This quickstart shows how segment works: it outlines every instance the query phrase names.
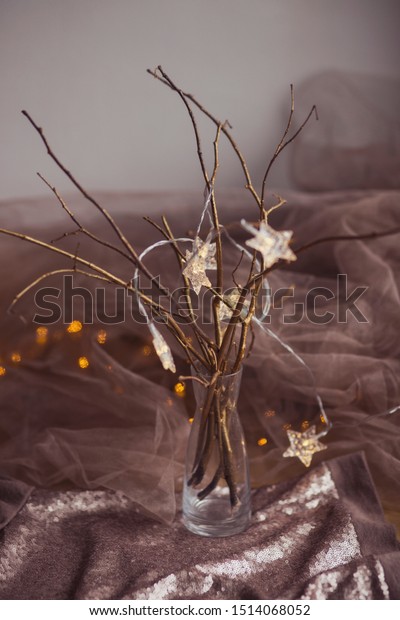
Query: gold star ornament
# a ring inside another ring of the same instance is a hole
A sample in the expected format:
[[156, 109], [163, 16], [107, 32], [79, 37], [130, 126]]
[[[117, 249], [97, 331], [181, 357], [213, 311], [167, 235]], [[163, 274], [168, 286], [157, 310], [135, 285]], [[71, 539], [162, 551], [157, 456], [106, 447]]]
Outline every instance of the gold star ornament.
[[258, 251], [262, 254], [264, 263], [264, 268], [267, 269], [281, 259], [289, 261], [296, 261], [296, 256], [289, 246], [290, 241], [293, 234], [293, 231], [277, 231], [268, 225], [266, 221], [261, 221], [258, 229], [242, 219], [241, 224], [249, 233], [253, 234], [253, 238], [246, 241], [246, 245]]
[[288, 438], [291, 446], [283, 453], [283, 457], [297, 457], [306, 467], [310, 466], [314, 453], [324, 450], [328, 447], [321, 443], [316, 435], [316, 429], [315, 425], [311, 425], [304, 433], [291, 430], [287, 430]]

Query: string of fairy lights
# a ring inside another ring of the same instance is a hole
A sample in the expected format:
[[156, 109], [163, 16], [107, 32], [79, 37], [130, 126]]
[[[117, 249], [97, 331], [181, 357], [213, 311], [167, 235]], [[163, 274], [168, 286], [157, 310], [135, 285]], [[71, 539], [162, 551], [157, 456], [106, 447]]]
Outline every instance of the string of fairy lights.
[[[280, 425], [281, 429], [287, 434], [290, 444], [282, 457], [297, 457], [307, 467], [311, 464], [312, 456], [317, 452], [324, 450], [328, 447], [318, 440], [324, 433], [316, 434], [316, 425], [305, 419], [299, 423], [300, 428], [299, 432], [292, 429], [292, 424], [287, 422]], [[76, 338], [80, 339], [86, 329], [80, 320], [74, 320], [62, 329], [50, 330], [44, 326], [37, 326], [34, 336], [36, 345], [41, 348], [53, 342], [59, 342], [65, 337]], [[21, 351], [13, 351], [7, 355], [0, 358], [0, 381], [7, 376], [9, 368], [16, 368], [22, 365], [24, 360]], [[76, 366], [83, 372], [87, 372], [92, 363], [90, 353], [78, 355], [75, 359]], [[103, 328], [95, 330], [91, 326], [90, 330], [93, 334], [98, 345], [103, 346], [108, 342], [108, 332]], [[184, 400], [188, 395], [185, 382], [177, 381], [172, 387], [173, 395]], [[153, 343], [141, 346], [140, 353], [143, 357], [148, 358], [154, 355], [158, 355]], [[272, 442], [265, 434], [254, 439], [254, 447], [265, 449]], [[368, 423], [369, 419], [391, 415], [400, 411], [400, 404], [386, 411], [368, 416], [364, 422]], [[279, 415], [274, 409], [268, 408], [263, 415], [267, 420]], [[320, 422], [329, 431], [331, 424], [321, 411], [319, 416]], [[168, 396], [165, 401], [167, 406], [173, 407], [174, 399]], [[113, 390], [119, 394], [123, 394], [124, 390], [121, 386], [116, 385]], [[111, 372], [114, 368], [108, 362], [106, 369]], [[195, 418], [191, 417], [187, 420], [191, 424]], [[336, 426], [350, 426], [344, 423]]]
[[[83, 334], [85, 328], [83, 323], [79, 320], [74, 320], [62, 329], [52, 331], [48, 328], [44, 326], [38, 326], [34, 333], [34, 342], [40, 347], [44, 347], [50, 343], [60, 341], [65, 335], [74, 338]], [[23, 364], [24, 359], [21, 351], [13, 351], [8, 355], [0, 358], [0, 378], [6, 377], [10, 366], [14, 369]], [[75, 359], [76, 366], [82, 371], [86, 371], [92, 366], [91, 358], [89, 353], [78, 355]], [[184, 400], [188, 394], [186, 384], [182, 381], [178, 381], [173, 385], [172, 390], [173, 394], [177, 397]], [[93, 331], [96, 342], [102, 346], [107, 343], [109, 334], [105, 329], [101, 328]], [[140, 353], [144, 358], [148, 358], [155, 354], [154, 347], [150, 344], [145, 344], [140, 349]], [[259, 437], [255, 441], [255, 445], [262, 449], [270, 443], [270, 439], [264, 435]], [[271, 418], [277, 415], [275, 410], [271, 409], [267, 409], [264, 414], [264, 418]], [[301, 428], [303, 431], [309, 429], [310, 423], [308, 420], [301, 421]], [[286, 423], [281, 426], [284, 431], [287, 431], [293, 427], [290, 423]], [[172, 398], [167, 397], [166, 404], [172, 407], [174, 402]], [[188, 421], [191, 424], [195, 418], [189, 416]], [[112, 366], [108, 364], [106, 369], [111, 370]], [[325, 423], [322, 414], [320, 422]]]

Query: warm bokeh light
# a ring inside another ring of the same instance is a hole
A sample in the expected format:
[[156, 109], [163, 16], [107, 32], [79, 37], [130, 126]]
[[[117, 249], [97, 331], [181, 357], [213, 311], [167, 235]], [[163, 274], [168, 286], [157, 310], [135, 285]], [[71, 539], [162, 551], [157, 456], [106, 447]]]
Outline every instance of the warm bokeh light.
[[172, 399], [173, 398], [169, 398], [169, 396], [166, 400], [167, 405], [171, 407], [172, 407], [174, 403]]
[[71, 334], [80, 332], [81, 331], [83, 327], [82, 323], [78, 320], [75, 320], [71, 322], [67, 328], [67, 332]]
[[21, 355], [17, 352], [13, 352], [11, 356], [11, 361], [14, 363], [20, 363], [22, 358], [21, 359]]
[[99, 330], [97, 333], [97, 342], [102, 345], [106, 343], [107, 337], [107, 332], [104, 330]]
[[322, 424], [326, 424], [326, 421], [324, 416], [323, 415], [322, 413], [320, 416], [320, 419]]
[[292, 425], [289, 423], [287, 423], [282, 426], [283, 430], [287, 430], [286, 431], [290, 429], [291, 429]]
[[44, 344], [47, 342], [48, 336], [48, 328], [44, 327], [38, 327], [36, 330], [36, 342], [39, 344]]
[[263, 446], [267, 444], [268, 442], [267, 438], [263, 437], [259, 439], [258, 440], [257, 442], [258, 446]]
[[302, 430], [307, 430], [305, 429], [309, 428], [310, 424], [308, 420], [304, 420], [301, 425]]
[[185, 396], [186, 388], [184, 384], [185, 383], [179, 382], [174, 385], [174, 393], [180, 397], [184, 397]]
[[78, 364], [81, 369], [86, 369], [90, 364], [88, 358], [84, 356], [80, 356], [78, 360]]
[[2, 366], [0, 366], [0, 376], [4, 376], [6, 373], [6, 368]]
[[276, 413], [273, 409], [269, 409], [267, 410], [266, 410], [264, 414], [266, 418], [267, 417], [272, 417], [276, 415]]
[[152, 351], [151, 347], [147, 345], [145, 345], [142, 350], [143, 355], [146, 356], [150, 356], [150, 355]]
[[191, 425], [193, 423], [194, 419], [193, 417], [192, 417], [188, 419], [188, 421]]

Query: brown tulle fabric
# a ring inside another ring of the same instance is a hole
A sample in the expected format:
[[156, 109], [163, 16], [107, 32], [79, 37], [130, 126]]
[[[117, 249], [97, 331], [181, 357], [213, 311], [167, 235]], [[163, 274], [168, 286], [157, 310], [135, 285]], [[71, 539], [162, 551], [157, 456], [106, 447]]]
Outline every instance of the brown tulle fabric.
[[[36, 486], [96, 488], [104, 487], [123, 492], [148, 512], [170, 523], [175, 513], [175, 493], [179, 487], [192, 407], [189, 385], [187, 398], [180, 398], [172, 391], [178, 377], [164, 371], [151, 348], [147, 327], [130, 319], [115, 326], [100, 326], [107, 330], [107, 342], [101, 346], [95, 338], [100, 325], [86, 326], [79, 334], [67, 334], [62, 321], [50, 327], [47, 344], [36, 343], [33, 292], [20, 301], [16, 310], [28, 320], [26, 326], [15, 316], [5, 316], [5, 310], [16, 293], [41, 273], [67, 265], [62, 258], [18, 240], [1, 237], [0, 253], [1, 301], [1, 355], [6, 374], [0, 377], [0, 472]], [[399, 236], [387, 236], [377, 240], [327, 243], [298, 256], [298, 261], [273, 272], [268, 280], [272, 290], [294, 288], [294, 298], [283, 300], [283, 309], [271, 309], [271, 329], [300, 354], [310, 368], [334, 429], [323, 440], [329, 448], [315, 455], [313, 465], [341, 454], [364, 450], [388, 519], [400, 526], [400, 417], [378, 418], [356, 427], [370, 416], [400, 403], [399, 272]], [[313, 423], [323, 429], [310, 377], [301, 364], [276, 341], [256, 327], [254, 350], [246, 361], [239, 405], [251, 460], [252, 483], [255, 487], [293, 478], [306, 470], [296, 458], [281, 458], [288, 444], [285, 424], [296, 430]], [[289, 203], [271, 216], [271, 226], [295, 231], [293, 247], [324, 236], [387, 230], [398, 225], [400, 191], [367, 191], [316, 193], [284, 192]], [[106, 206], [139, 250], [158, 239], [157, 233], [140, 216], [167, 214], [175, 234], [184, 235], [196, 226], [202, 207], [202, 193], [97, 194], [97, 198]], [[338, 323], [336, 299], [321, 300], [316, 313], [334, 312], [335, 318], [326, 325], [311, 323], [306, 316], [291, 324], [283, 322], [282, 313], [290, 314], [293, 301], [304, 302], [307, 292], [314, 287], [328, 287], [336, 292], [336, 274], [348, 274], [349, 292], [357, 285], [369, 287], [357, 304], [369, 322], [360, 324], [349, 314], [347, 323]], [[3, 202], [0, 208], [1, 226], [50, 240], [74, 227], [52, 198]], [[258, 213], [250, 195], [241, 189], [219, 192], [221, 222], [226, 226], [243, 218], [256, 219]], [[119, 256], [82, 238], [78, 255], [91, 257], [128, 280], [133, 275], [133, 267]], [[68, 203], [91, 229], [111, 240], [113, 236], [97, 212], [80, 197], [70, 195]], [[165, 274], [163, 281], [174, 287], [179, 280], [174, 253], [168, 248], [157, 251], [148, 263], [155, 273]], [[239, 252], [225, 240], [226, 275], [238, 264]], [[179, 348], [172, 343], [178, 374], [189, 370]], [[249, 235], [237, 225], [230, 225], [230, 233], [242, 244]], [[60, 242], [75, 253], [76, 237]], [[84, 355], [91, 366], [81, 370], [76, 360]], [[245, 274], [244, 261], [235, 275], [239, 281]], [[60, 285], [60, 277], [49, 278], [48, 286]], [[84, 283], [83, 277], [75, 276], [75, 287]], [[21, 362], [11, 360], [14, 352], [20, 353]], [[112, 306], [111, 288], [107, 298], [110, 314]], [[267, 438], [267, 445], [257, 445], [261, 437]]]

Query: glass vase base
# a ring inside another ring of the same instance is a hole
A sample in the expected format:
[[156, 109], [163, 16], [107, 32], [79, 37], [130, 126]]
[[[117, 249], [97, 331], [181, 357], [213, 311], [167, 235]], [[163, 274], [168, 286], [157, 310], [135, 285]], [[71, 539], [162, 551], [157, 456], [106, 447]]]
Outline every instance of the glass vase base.
[[251, 520], [251, 514], [250, 505], [242, 505], [235, 510], [227, 509], [226, 501], [219, 501], [215, 498], [205, 499], [202, 500], [192, 501], [190, 507], [185, 507], [183, 514], [183, 524], [189, 531], [197, 535], [208, 537], [225, 537], [232, 536], [244, 531], [249, 527]]

